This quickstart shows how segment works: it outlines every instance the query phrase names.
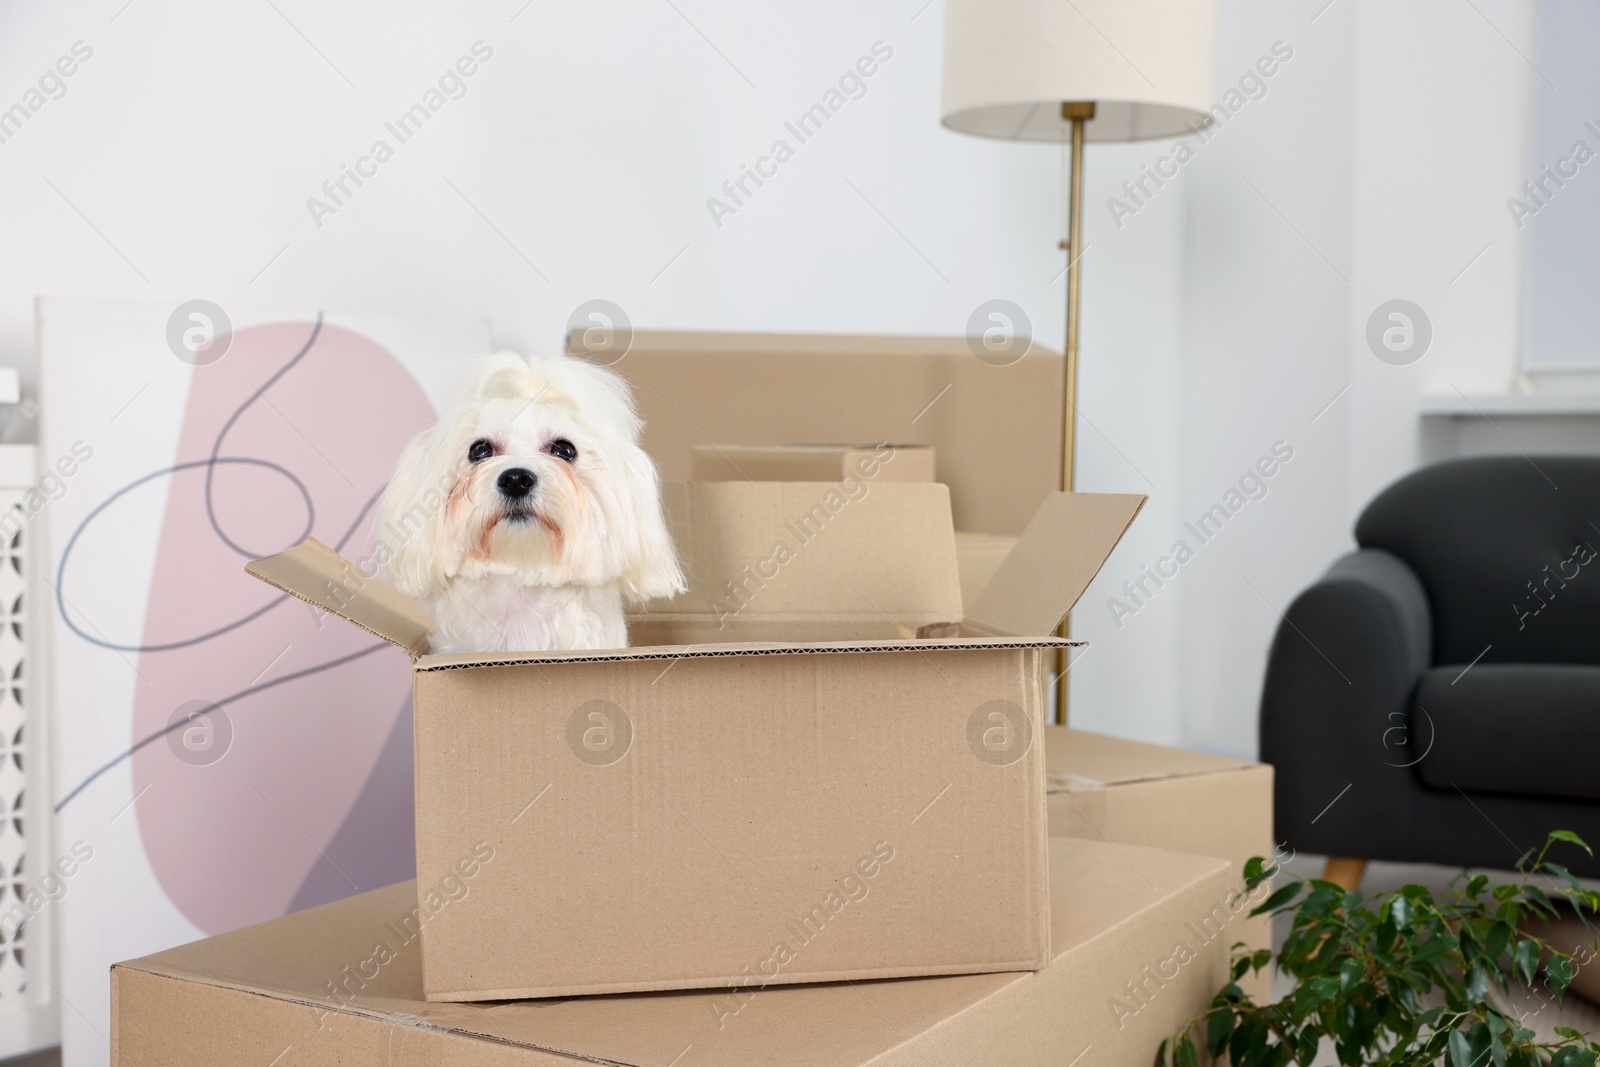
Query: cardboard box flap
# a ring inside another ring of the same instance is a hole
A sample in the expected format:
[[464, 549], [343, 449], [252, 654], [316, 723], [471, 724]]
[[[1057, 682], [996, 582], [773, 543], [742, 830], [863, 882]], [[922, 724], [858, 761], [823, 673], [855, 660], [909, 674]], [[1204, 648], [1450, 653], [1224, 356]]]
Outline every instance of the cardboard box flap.
[[434, 621], [422, 604], [402, 594], [375, 577], [369, 576], [313, 537], [285, 551], [248, 563], [245, 571], [283, 591], [322, 608], [406, 650], [414, 658], [427, 652]]
[[671, 600], [651, 602], [647, 615], [660, 618], [714, 619], [728, 640], [738, 640], [738, 623], [757, 618], [858, 618], [880, 623], [884, 636], [893, 636], [896, 622], [914, 631], [921, 624], [959, 622], [962, 611], [948, 488], [939, 483], [890, 483], [863, 479], [850, 482], [741, 482], [667, 483], [662, 496], [688, 583], [688, 591]]
[[1144, 495], [1057, 493], [1049, 495], [967, 613], [965, 621], [984, 632], [1022, 636], [1039, 636], [1053, 632], [1088, 587], [1147, 499]]

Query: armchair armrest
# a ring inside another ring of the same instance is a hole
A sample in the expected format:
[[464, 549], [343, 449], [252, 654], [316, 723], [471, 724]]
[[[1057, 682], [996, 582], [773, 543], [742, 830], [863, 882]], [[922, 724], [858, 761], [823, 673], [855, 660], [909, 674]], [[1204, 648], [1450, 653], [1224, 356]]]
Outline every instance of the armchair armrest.
[[1408, 797], [1419, 788], [1413, 765], [1424, 753], [1413, 745], [1411, 726], [1410, 701], [1422, 674], [1431, 666], [1432, 628], [1428, 596], [1415, 572], [1397, 556], [1378, 549], [1363, 549], [1342, 557], [1289, 607], [1271, 645], [1260, 711], [1261, 759], [1275, 766], [1275, 820], [1277, 837], [1300, 851], [1371, 859], [1397, 853], [1408, 836], [1413, 809]]

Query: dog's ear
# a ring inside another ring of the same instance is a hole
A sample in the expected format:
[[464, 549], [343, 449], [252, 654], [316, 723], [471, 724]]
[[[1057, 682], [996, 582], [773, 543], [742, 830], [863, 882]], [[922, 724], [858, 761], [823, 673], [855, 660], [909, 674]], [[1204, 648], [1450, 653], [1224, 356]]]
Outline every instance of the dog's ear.
[[649, 456], [636, 445], [628, 443], [616, 451], [614, 459], [620, 489], [623, 530], [619, 531], [625, 545], [620, 576], [627, 599], [636, 605], [652, 599], [670, 597], [685, 591], [686, 585], [662, 507], [659, 475]]
[[453, 563], [444, 529], [449, 477], [454, 457], [449, 443], [456, 434], [452, 419], [447, 419], [418, 435], [407, 445], [385, 490], [377, 511], [376, 526], [378, 557], [384, 578], [399, 591], [416, 599], [427, 600], [442, 594]]

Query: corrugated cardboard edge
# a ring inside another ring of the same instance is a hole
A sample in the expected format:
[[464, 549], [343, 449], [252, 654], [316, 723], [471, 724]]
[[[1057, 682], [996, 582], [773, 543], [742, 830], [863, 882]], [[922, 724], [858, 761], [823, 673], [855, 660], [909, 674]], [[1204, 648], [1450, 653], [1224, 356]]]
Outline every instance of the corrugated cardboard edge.
[[969, 637], [815, 643], [749, 642], [719, 645], [645, 646], [596, 650], [559, 650], [536, 653], [453, 654], [421, 657], [415, 666], [418, 672], [465, 669], [476, 667], [557, 663], [731, 657], [788, 654], [846, 654], [1037, 649], [1088, 645], [1086, 640], [1049, 637], [1020, 639], [1012, 637]]

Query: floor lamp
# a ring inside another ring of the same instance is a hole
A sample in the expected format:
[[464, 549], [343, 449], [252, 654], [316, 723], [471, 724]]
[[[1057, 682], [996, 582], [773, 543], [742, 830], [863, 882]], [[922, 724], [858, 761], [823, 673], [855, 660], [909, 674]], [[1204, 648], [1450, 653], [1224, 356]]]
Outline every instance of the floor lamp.
[[[1216, 0], [946, 0], [942, 121], [950, 129], [979, 136], [1018, 141], [1070, 143], [1071, 156], [1066, 181], [1066, 238], [1059, 243], [1067, 255], [1061, 489], [1074, 491], [1079, 305], [1082, 246], [1083, 147], [1086, 141], [1125, 141], [1178, 138], [1209, 123], [1215, 82]], [[1067, 718], [1066, 648], [1059, 653], [1056, 716], [1063, 725]], [[1147, 168], [1129, 176], [1147, 197], [1176, 175], [1150, 177]], [[1070, 634], [1070, 618], [1062, 622], [1061, 636]]]

